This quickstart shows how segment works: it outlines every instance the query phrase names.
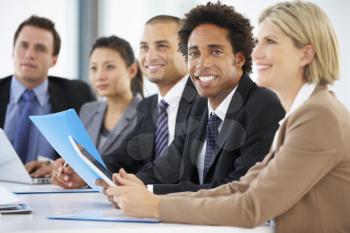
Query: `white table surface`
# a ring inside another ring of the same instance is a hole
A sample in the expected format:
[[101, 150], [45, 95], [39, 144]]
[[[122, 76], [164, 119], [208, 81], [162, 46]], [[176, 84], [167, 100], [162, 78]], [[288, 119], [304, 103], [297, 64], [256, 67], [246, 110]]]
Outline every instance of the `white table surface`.
[[[103, 194], [99, 193], [57, 193], [53, 194], [19, 194], [18, 197], [33, 209], [33, 214], [0, 215], [0, 233], [11, 232], [48, 232], [52, 233], [61, 232], [107, 233], [112, 232], [140, 232], [144, 233], [169, 232], [183, 233], [192, 232], [199, 232], [203, 233], [210, 232], [223, 232], [239, 233], [244, 232], [267, 233], [273, 233], [273, 228], [264, 226], [253, 229], [245, 229], [233, 227], [202, 226], [198, 225], [176, 224], [171, 224], [161, 223], [157, 224], [135, 223], [101, 222], [82, 221], [54, 220], [47, 219], [48, 216], [64, 214], [85, 209], [94, 208], [108, 208], [110, 205]], [[15, 189], [16, 185], [8, 183], [0, 182], [1, 185], [10, 189]], [[30, 186], [34, 190], [38, 188], [34, 186]], [[24, 188], [20, 184], [18, 187]]]

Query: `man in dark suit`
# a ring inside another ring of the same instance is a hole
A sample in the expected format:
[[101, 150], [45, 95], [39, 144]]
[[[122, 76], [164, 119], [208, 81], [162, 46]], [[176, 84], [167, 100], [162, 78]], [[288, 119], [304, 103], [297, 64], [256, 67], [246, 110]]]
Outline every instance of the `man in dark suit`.
[[183, 131], [170, 147], [168, 153], [152, 163], [152, 165], [143, 167], [136, 175], [140, 179], [146, 184], [153, 184], [153, 192], [159, 194], [186, 191], [196, 191], [200, 189], [212, 188], [232, 181], [237, 180], [247, 172], [247, 170], [257, 162], [262, 160], [267, 153], [271, 145], [272, 140], [278, 127], [278, 122], [282, 119], [284, 112], [277, 97], [268, 90], [258, 87], [248, 76], [243, 74], [232, 97], [227, 103], [228, 107], [226, 113], [222, 113], [215, 111], [219, 117], [223, 117], [221, 125], [213, 150], [213, 154], [208, 163], [206, 174], [204, 176], [205, 158], [204, 145], [209, 143], [206, 138], [209, 113], [208, 101], [204, 98], [195, 102], [189, 118], [187, 124], [183, 126]]
[[[122, 166], [130, 172], [136, 172], [144, 165], [162, 156], [168, 145], [170, 145], [174, 138], [181, 133], [181, 128], [188, 118], [194, 100], [199, 97], [197, 92], [192, 82], [188, 77], [185, 60], [181, 53], [178, 50], [178, 38], [177, 34], [180, 28], [180, 19], [176, 17], [165, 15], [159, 15], [150, 19], [146, 22], [140, 44], [139, 61], [141, 69], [148, 80], [156, 84], [158, 89], [158, 93], [145, 99], [139, 103], [138, 110], [138, 123], [134, 130], [128, 137], [123, 146], [108, 156], [106, 163], [111, 171], [117, 172]], [[167, 102], [168, 107], [165, 113], [167, 119], [164, 119], [165, 128], [160, 128], [162, 120], [158, 120], [163, 116], [160, 112], [160, 106], [163, 101]], [[161, 137], [166, 133], [168, 137]]]
[[[138, 119], [136, 127], [121, 146], [111, 154], [105, 156], [104, 160], [110, 171], [114, 172], [118, 172], [120, 168], [124, 168], [129, 172], [135, 173], [141, 169], [144, 165], [149, 163], [161, 156], [162, 155], [156, 156], [156, 136], [158, 112], [157, 110], [158, 100], [158, 95], [153, 95], [140, 102], [137, 109]], [[176, 115], [176, 119], [174, 119], [174, 137], [176, 137], [182, 133], [182, 128], [189, 116], [193, 104], [198, 97], [198, 94], [191, 80], [187, 78], [181, 82], [186, 81], [181, 97]]]
[[51, 169], [47, 162], [37, 161], [39, 155], [49, 159], [56, 159], [58, 155], [43, 137], [31, 122], [28, 117], [30, 115], [39, 115], [52, 113], [68, 109], [73, 108], [79, 111], [81, 105], [86, 102], [94, 100], [95, 98], [87, 84], [77, 80], [69, 80], [57, 77], [48, 76], [48, 70], [56, 64], [60, 48], [60, 37], [54, 26], [54, 23], [50, 19], [34, 16], [32, 16], [20, 24], [14, 36], [14, 46], [13, 50], [14, 68], [14, 74], [10, 76], [0, 79], [0, 127], [3, 128], [28, 171], [31, 172], [33, 177], [37, 177], [51, 174]]
[[[122, 167], [131, 172], [137, 172], [141, 167], [159, 157], [161, 157], [168, 145], [172, 142], [175, 136], [181, 134], [181, 128], [188, 117], [193, 103], [199, 96], [192, 82], [188, 77], [185, 59], [178, 50], [178, 38], [177, 34], [180, 27], [180, 19], [176, 17], [165, 15], [158, 15], [148, 20], [145, 25], [143, 35], [140, 42], [139, 63], [142, 70], [147, 79], [156, 85], [158, 89], [158, 93], [148, 97], [139, 103], [137, 110], [137, 124], [135, 128], [127, 137], [124, 143], [114, 151], [108, 154], [102, 155], [105, 162], [110, 171], [117, 172]], [[55, 162], [55, 167], [53, 171], [53, 182], [65, 188], [77, 188], [85, 184], [70, 167], [62, 170], [63, 160], [61, 159]], [[162, 113], [160, 113], [160, 104], [164, 102], [167, 104], [167, 109]], [[167, 117], [160, 119], [159, 115]], [[60, 176], [56, 176], [61, 169]]]
[[249, 168], [257, 162], [262, 160], [269, 150], [275, 133], [285, 112], [276, 95], [269, 90], [257, 86], [249, 77], [252, 63], [251, 54], [254, 44], [249, 21], [239, 14], [228, 15], [225, 20], [217, 17], [213, 11], [209, 16], [192, 13], [191, 18], [186, 20], [183, 27], [179, 32], [180, 40], [180, 48], [183, 54], [187, 59], [191, 78], [201, 96], [206, 97], [195, 102], [187, 122], [183, 127], [182, 133], [175, 139], [165, 155], [145, 166], [135, 176], [121, 171], [116, 175], [118, 184], [129, 186], [148, 184], [155, 184], [150, 188], [155, 193], [160, 194], [184, 191], [194, 191], [205, 188], [212, 188], [236, 180], [245, 174]]

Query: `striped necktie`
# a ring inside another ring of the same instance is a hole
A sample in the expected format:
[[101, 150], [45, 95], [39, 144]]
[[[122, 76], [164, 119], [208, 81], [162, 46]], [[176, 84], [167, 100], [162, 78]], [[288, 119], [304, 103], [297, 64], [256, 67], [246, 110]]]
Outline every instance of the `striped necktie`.
[[221, 119], [214, 113], [210, 113], [210, 114], [207, 125], [206, 134], [206, 146], [204, 162], [203, 177], [203, 183], [205, 183], [205, 179], [209, 170], [210, 165], [214, 154], [214, 150], [219, 132], [218, 133], [218, 128], [221, 122]]
[[18, 118], [13, 141], [13, 145], [16, 151], [20, 157], [23, 163], [27, 163], [28, 144], [30, 133], [31, 126], [32, 124], [30, 121], [29, 116], [31, 113], [32, 108], [35, 100], [35, 93], [31, 90], [26, 90], [22, 95], [23, 101], [23, 105]]
[[168, 104], [166, 101], [163, 100], [162, 99], [158, 105], [158, 116], [156, 124], [155, 145], [155, 158], [156, 158], [162, 155], [166, 149], [168, 145], [168, 139], [169, 135], [168, 126], [168, 116], [167, 112]]

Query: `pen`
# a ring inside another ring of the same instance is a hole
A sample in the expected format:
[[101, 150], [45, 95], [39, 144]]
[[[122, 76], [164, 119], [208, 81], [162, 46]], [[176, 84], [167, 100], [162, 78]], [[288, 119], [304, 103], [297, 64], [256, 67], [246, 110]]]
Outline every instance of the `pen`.
[[61, 166], [58, 172], [57, 177], [60, 177], [62, 173], [64, 168], [68, 166], [68, 164], [66, 161], [63, 166]]

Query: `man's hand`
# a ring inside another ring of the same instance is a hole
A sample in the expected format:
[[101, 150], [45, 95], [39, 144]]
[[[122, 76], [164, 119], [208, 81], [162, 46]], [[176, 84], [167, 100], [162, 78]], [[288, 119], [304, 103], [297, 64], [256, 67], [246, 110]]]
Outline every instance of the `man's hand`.
[[159, 217], [160, 200], [158, 196], [148, 191], [144, 186], [137, 185], [135, 186], [128, 186], [108, 187], [106, 191], [107, 195], [112, 197], [113, 201], [117, 203], [117, 204], [122, 210], [126, 215], [135, 217], [144, 218], [153, 218], [158, 219]]
[[74, 189], [83, 187], [86, 184], [70, 166], [64, 167], [65, 161], [61, 158], [55, 161], [53, 165], [52, 176], [52, 184], [58, 185], [66, 189]]
[[25, 164], [25, 167], [28, 172], [31, 176], [32, 177], [36, 178], [41, 177], [50, 177], [52, 172], [53, 166], [49, 161], [32, 161]]
[[113, 182], [120, 186], [135, 186], [146, 187], [146, 185], [138, 178], [134, 174], [128, 173], [123, 169], [120, 169], [118, 173], [113, 174]]
[[[144, 188], [146, 187], [141, 180], [140, 180], [133, 174], [128, 174], [124, 169], [120, 169], [118, 173], [114, 173], [113, 176], [113, 182], [119, 186], [123, 186], [140, 187]], [[107, 194], [106, 190], [110, 187], [105, 181], [101, 180], [96, 180], [95, 183], [96, 185], [101, 187], [103, 192], [107, 197], [110, 202], [112, 203], [113, 207], [118, 208], [119, 208], [117, 200], [117, 198]]]

